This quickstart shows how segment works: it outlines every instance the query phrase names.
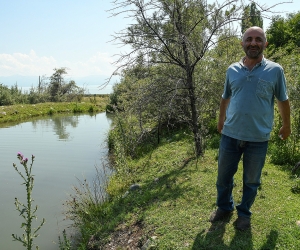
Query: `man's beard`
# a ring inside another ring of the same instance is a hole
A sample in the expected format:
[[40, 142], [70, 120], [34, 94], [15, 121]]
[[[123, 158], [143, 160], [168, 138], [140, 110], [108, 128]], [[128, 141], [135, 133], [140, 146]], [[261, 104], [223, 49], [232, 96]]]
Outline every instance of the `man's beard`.
[[[255, 59], [259, 58], [262, 54], [263, 53], [263, 49], [257, 46], [249, 46], [246, 48], [244, 48], [244, 50], [248, 58]], [[250, 50], [254, 48], [255, 48], [255, 50]]]

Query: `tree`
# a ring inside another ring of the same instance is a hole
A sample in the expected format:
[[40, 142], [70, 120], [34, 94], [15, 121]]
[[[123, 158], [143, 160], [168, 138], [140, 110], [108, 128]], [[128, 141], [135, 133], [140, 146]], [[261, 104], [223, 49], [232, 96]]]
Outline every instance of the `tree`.
[[263, 28], [263, 18], [262, 20], [261, 12], [257, 9], [256, 4], [255, 2], [252, 2], [251, 5], [247, 5], [244, 9], [243, 17], [241, 25], [241, 31], [243, 35], [246, 30], [247, 29], [252, 26], [257, 26]]
[[[176, 109], [181, 112], [178, 118], [189, 125], [194, 137], [196, 157], [203, 154], [203, 140], [200, 128], [201, 122], [199, 113], [201, 110], [203, 92], [201, 88], [197, 88], [195, 80], [196, 77], [195, 72], [196, 66], [204, 59], [207, 52], [215, 47], [220, 35], [224, 34], [224, 32], [232, 22], [242, 20], [242, 15], [243, 5], [241, 0], [230, 0], [225, 1], [221, 4], [215, 3], [211, 5], [204, 0], [115, 0], [116, 7], [111, 11], [114, 16], [125, 12], [129, 17], [134, 19], [135, 23], [129, 26], [127, 29], [117, 33], [114, 38], [123, 44], [131, 46], [131, 51], [120, 56], [120, 59], [116, 62], [120, 64], [116, 71], [120, 69], [133, 68], [137, 63], [137, 58], [143, 58], [145, 66], [152, 68], [162, 64], [165, 67], [158, 67], [159, 70], [166, 69], [161, 76], [151, 77], [150, 84], [156, 86], [163, 84], [169, 88], [161, 92], [167, 94], [163, 100], [170, 103], [168, 106]], [[196, 74], [205, 74], [206, 67], [199, 68]], [[232, 31], [222, 38], [225, 40], [235, 35]], [[158, 88], [150, 88], [149, 84], [148, 90], [151, 89], [155, 92]], [[154, 95], [147, 92], [150, 97]], [[145, 99], [144, 95], [139, 96]]]
[[267, 38], [269, 43], [268, 50], [269, 55], [273, 55], [280, 47], [288, 52], [286, 53], [291, 53], [296, 48], [300, 48], [300, 12], [296, 13], [290, 14], [285, 18], [277, 15], [272, 18], [271, 24], [267, 32]]
[[74, 80], [71, 80], [68, 82], [65, 81], [64, 77], [67, 73], [67, 69], [64, 67], [56, 69], [55, 67], [54, 72], [52, 75], [49, 79], [50, 80], [48, 88], [50, 93], [51, 99], [51, 101], [55, 101], [70, 100], [74, 99], [75, 97], [79, 97], [84, 93], [84, 89], [77, 86]]
[[67, 74], [66, 68], [62, 67], [63, 68], [55, 68], [54, 71], [55, 71], [50, 78], [50, 84], [49, 88], [51, 97], [53, 101], [56, 101], [59, 95], [59, 91], [60, 91], [64, 82], [64, 77], [63, 75]]

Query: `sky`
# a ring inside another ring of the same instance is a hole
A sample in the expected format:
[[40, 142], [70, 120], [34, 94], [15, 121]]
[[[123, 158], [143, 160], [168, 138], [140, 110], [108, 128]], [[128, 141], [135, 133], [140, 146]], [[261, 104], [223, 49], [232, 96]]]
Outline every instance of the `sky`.
[[[123, 16], [111, 17], [108, 11], [114, 7], [111, 0], [6, 0], [0, 0], [0, 21], [1, 25], [0, 48], [0, 83], [7, 85], [6, 81], [16, 75], [29, 77], [47, 76], [51, 76], [54, 68], [66, 67], [69, 78], [80, 81], [86, 81], [85, 84], [90, 85], [101, 84], [113, 73], [116, 67], [113, 63], [118, 59], [118, 55], [127, 49], [112, 43], [112, 35], [126, 27], [132, 20], [127, 19]], [[281, 2], [294, 2], [292, 3], [284, 3], [274, 8], [274, 11], [289, 12], [295, 12], [300, 11], [300, 1], [296, 0], [259, 0], [262, 5], [269, 7]], [[268, 24], [268, 20], [264, 20], [265, 28]], [[224, 0], [218, 0], [219, 4]], [[285, 16], [285, 12], [280, 14]], [[214, 2], [213, 0], [207, 2]]]

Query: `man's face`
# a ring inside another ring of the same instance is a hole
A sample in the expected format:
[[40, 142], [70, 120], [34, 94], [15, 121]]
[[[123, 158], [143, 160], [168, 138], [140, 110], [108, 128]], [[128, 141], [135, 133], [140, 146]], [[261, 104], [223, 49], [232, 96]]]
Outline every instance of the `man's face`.
[[261, 57], [265, 48], [266, 48], [267, 44], [264, 34], [262, 30], [257, 28], [249, 28], [245, 33], [243, 39], [242, 46], [248, 58], [253, 59], [257, 59]]

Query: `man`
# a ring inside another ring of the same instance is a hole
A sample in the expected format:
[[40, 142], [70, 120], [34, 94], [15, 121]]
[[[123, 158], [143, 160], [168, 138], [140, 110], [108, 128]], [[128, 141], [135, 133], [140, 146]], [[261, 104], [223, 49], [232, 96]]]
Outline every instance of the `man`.
[[236, 206], [238, 218], [234, 223], [237, 230], [245, 230], [250, 228], [251, 213], [250, 209], [255, 199], [260, 182], [261, 173], [264, 165], [266, 154], [274, 117], [274, 99], [276, 97], [282, 121], [282, 126], [279, 131], [279, 137], [284, 140], [291, 134], [290, 123], [290, 107], [287, 94], [284, 73], [282, 67], [278, 64], [264, 58], [263, 53], [268, 44], [264, 31], [258, 27], [251, 27], [245, 31], [241, 44], [246, 55], [240, 62], [232, 64], [227, 71], [225, 84], [220, 106], [220, 111], [218, 125], [218, 131], [222, 134], [219, 151], [217, 186], [217, 203], [218, 209], [211, 214], [210, 221], [213, 222], [223, 220], [231, 216], [234, 207], [234, 203], [232, 195], [233, 184], [233, 178], [238, 168], [238, 163], [243, 155], [243, 194], [241, 203]]

